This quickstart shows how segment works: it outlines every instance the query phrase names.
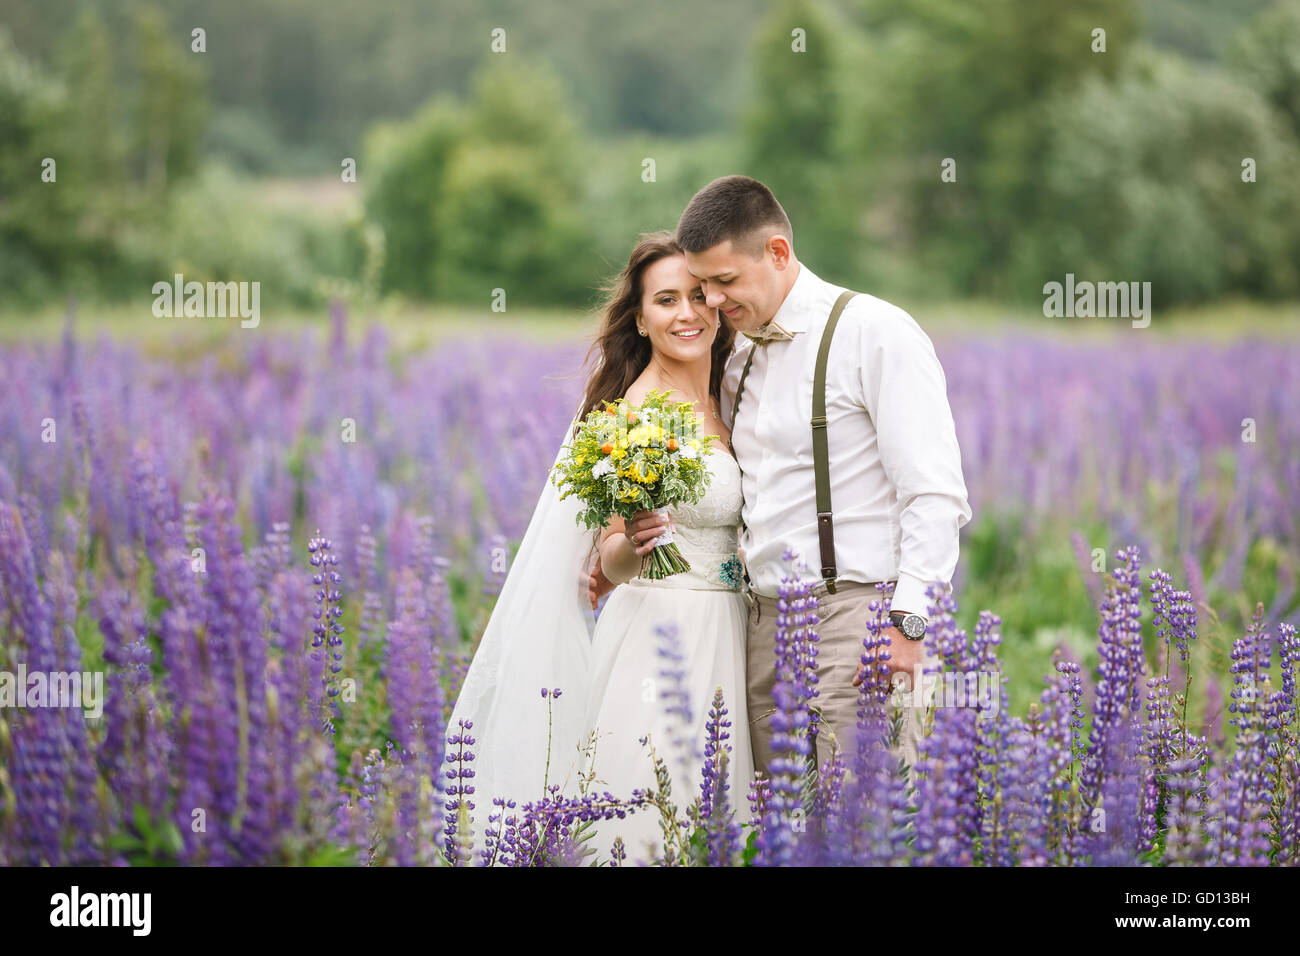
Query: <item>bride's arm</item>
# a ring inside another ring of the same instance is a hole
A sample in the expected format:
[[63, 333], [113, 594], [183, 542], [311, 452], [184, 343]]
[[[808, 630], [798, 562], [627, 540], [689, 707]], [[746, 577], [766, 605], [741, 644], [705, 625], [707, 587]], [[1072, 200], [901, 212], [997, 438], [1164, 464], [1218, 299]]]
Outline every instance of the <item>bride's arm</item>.
[[659, 515], [651, 511], [641, 511], [628, 524], [620, 516], [613, 516], [602, 530], [599, 549], [601, 567], [604, 574], [612, 583], [619, 584], [629, 581], [640, 573], [642, 557], [654, 547], [654, 541], [666, 528]]
[[601, 569], [606, 577], [616, 585], [629, 581], [639, 573], [642, 559], [634, 552], [631, 542], [625, 533], [625, 523], [621, 517], [615, 516], [602, 528], [599, 548]]

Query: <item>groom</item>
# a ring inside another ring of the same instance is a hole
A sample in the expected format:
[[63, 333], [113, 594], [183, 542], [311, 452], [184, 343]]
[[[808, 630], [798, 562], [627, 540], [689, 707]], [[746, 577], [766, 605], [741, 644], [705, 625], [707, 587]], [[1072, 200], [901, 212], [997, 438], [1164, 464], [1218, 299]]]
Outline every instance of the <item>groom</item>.
[[[916, 667], [934, 663], [923, 641], [929, 608], [927, 585], [948, 583], [958, 560], [959, 530], [971, 517], [943, 371], [928, 337], [904, 310], [867, 294], [853, 294], [820, 278], [795, 257], [791, 223], [768, 187], [752, 178], [736, 175], [719, 178], [695, 194], [680, 218], [676, 234], [691, 273], [702, 282], [707, 306], [718, 308], [740, 335], [724, 372], [721, 409], [742, 475], [743, 506], [740, 544], [750, 599], [747, 633], [747, 701], [755, 770], [767, 771], [771, 758], [777, 598], [787, 549], [793, 549], [822, 580], [813, 589], [818, 601], [817, 698], [823, 728], [817, 739], [817, 765], [830, 757], [832, 734], [843, 753], [855, 740], [863, 642], [876, 582], [896, 581], [888, 628], [890, 675], [906, 674], [910, 689]], [[915, 765], [923, 711], [905, 706], [897, 756]], [[824, 334], [833, 314], [837, 320], [825, 351], [824, 390], [814, 389]], [[666, 530], [652, 516], [629, 531]], [[593, 599], [606, 589], [597, 570], [590, 585]], [[824, 413], [813, 404], [824, 395]]]
[[[867, 294], [852, 295], [816, 275], [795, 257], [792, 226], [780, 204], [763, 182], [735, 174], [715, 180], [694, 195], [680, 218], [676, 235], [690, 272], [702, 282], [708, 308], [716, 307], [739, 334], [722, 381], [722, 412], [742, 474], [743, 497], [741, 546], [751, 598], [747, 635], [747, 704], [756, 769], [765, 770], [771, 760], [777, 588], [788, 569], [781, 556], [792, 548], [821, 579], [813, 590], [819, 601], [816, 708], [843, 751], [855, 741], [863, 642], [876, 582], [895, 581], [888, 638], [891, 676], [934, 661], [925, 651], [929, 583], [948, 584], [958, 559], [960, 529], [971, 517], [944, 374], [929, 338], [905, 310]], [[907, 705], [897, 755], [915, 765], [924, 711]], [[829, 319], [839, 313], [825, 354], [824, 391], [814, 389], [818, 356]], [[831, 742], [823, 731], [816, 740], [818, 765], [830, 757]], [[825, 395], [820, 437], [814, 425], [815, 390]], [[825, 437], [822, 487], [818, 495], [817, 443]]]

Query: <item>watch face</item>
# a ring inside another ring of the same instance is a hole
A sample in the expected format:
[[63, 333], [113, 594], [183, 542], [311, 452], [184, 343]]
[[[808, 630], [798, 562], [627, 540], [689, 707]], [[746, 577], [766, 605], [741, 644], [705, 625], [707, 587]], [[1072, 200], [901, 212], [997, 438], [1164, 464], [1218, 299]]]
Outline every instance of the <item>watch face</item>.
[[903, 618], [901, 629], [906, 636], [911, 639], [919, 639], [924, 635], [925, 629], [925, 624], [923, 620], [919, 615], [909, 614]]

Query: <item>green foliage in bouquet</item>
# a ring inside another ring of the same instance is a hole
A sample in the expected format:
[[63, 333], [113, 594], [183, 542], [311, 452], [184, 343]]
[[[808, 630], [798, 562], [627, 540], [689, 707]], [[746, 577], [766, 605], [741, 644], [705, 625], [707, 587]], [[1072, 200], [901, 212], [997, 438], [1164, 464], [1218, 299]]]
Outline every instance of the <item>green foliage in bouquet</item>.
[[[693, 403], [667, 401], [668, 392], [650, 391], [640, 407], [631, 407], [624, 399], [589, 413], [585, 421], [578, 424], [566, 456], [554, 467], [550, 480], [561, 490], [560, 500], [575, 494], [585, 506], [576, 521], [590, 529], [603, 527], [615, 514], [628, 521], [638, 512], [700, 501], [708, 487], [709, 474], [702, 457], [711, 453], [715, 435], [701, 432]], [[654, 547], [643, 559], [641, 576], [658, 579], [691, 569], [674, 543]]]

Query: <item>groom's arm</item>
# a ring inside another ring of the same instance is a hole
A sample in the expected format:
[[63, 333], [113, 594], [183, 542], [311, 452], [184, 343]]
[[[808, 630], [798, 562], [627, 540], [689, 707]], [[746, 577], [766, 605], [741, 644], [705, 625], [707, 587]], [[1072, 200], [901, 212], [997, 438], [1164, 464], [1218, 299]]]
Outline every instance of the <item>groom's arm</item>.
[[959, 529], [972, 518], [943, 370], [929, 338], [905, 310], [878, 301], [861, 328], [861, 375], [865, 407], [875, 427], [883, 467], [895, 490], [900, 509], [900, 555], [898, 581], [890, 604], [893, 609], [930, 616], [926, 589], [929, 584], [950, 582], [959, 554]]

